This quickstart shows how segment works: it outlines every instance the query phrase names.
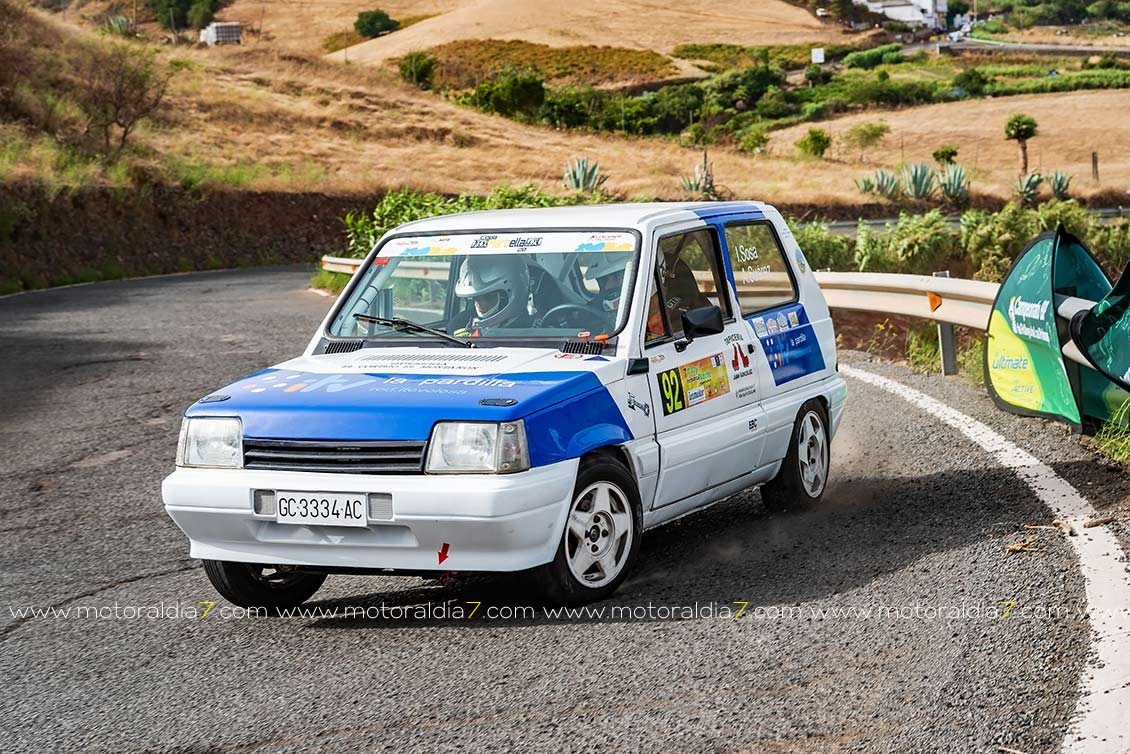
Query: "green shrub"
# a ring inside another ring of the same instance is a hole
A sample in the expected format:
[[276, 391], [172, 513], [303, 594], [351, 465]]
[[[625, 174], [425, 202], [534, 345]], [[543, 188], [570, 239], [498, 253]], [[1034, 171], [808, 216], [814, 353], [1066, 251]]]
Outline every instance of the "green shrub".
[[796, 143], [796, 147], [800, 154], [807, 157], [822, 159], [825, 153], [831, 145], [832, 141], [832, 137], [825, 130], [817, 128], [810, 128], [806, 134]]
[[360, 12], [354, 24], [355, 31], [363, 37], [374, 38], [381, 34], [395, 30], [399, 26], [398, 22], [392, 19], [385, 11], [378, 9]]
[[858, 150], [860, 162], [865, 162], [866, 151], [875, 147], [882, 143], [890, 131], [890, 126], [885, 122], [881, 120], [872, 122], [861, 122], [848, 129], [840, 138], [841, 143], [846, 147], [853, 150]]
[[478, 85], [471, 94], [470, 100], [478, 109], [509, 117], [534, 118], [545, 101], [546, 93], [543, 81], [533, 72], [521, 72], [510, 69], [505, 69], [492, 79]]
[[543, 121], [556, 128], [575, 128], [589, 124], [590, 113], [598, 96], [594, 90], [566, 87], [546, 92], [540, 116]]
[[752, 154], [761, 154], [767, 151], [770, 138], [768, 133], [762, 128], [756, 127], [752, 127], [743, 132], [739, 138], [739, 148], [743, 151]]
[[868, 69], [876, 67], [884, 62], [884, 56], [890, 53], [899, 53], [901, 60], [901, 45], [897, 43], [881, 46], [870, 49], [853, 52], [843, 58], [844, 67]]
[[788, 223], [799, 246], [802, 250], [812, 269], [830, 269], [836, 271], [850, 271], [854, 269], [854, 241], [849, 235], [833, 233], [828, 222], [819, 218], [804, 224], [800, 224], [790, 217]]
[[985, 75], [982, 71], [975, 67], [961, 71], [952, 81], [954, 86], [973, 96], [981, 96], [989, 84], [993, 83], [993, 79]]
[[399, 60], [398, 66], [401, 77], [406, 81], [423, 90], [429, 90], [433, 88], [435, 71], [437, 60], [435, 56], [428, 52], [412, 51]]
[[942, 145], [932, 153], [932, 158], [941, 166], [949, 165], [954, 163], [959, 151], [957, 147], [950, 145]]
[[811, 86], [817, 86], [829, 82], [833, 77], [833, 72], [816, 63], [811, 63], [804, 69], [804, 80]]

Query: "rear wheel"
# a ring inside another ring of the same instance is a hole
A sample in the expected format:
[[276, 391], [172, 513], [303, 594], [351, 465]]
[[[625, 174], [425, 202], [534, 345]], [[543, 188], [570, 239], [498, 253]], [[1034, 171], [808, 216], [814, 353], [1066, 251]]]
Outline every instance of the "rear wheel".
[[774, 512], [785, 512], [802, 508], [815, 503], [821, 498], [827, 483], [830, 467], [830, 444], [827, 415], [822, 403], [814, 400], [805, 403], [798, 414], [786, 456], [776, 477], [761, 488], [762, 498], [767, 508]]
[[326, 575], [305, 573], [274, 566], [211, 560], [204, 560], [204, 569], [209, 579], [219, 594], [231, 603], [244, 608], [262, 608], [272, 612], [301, 605], [316, 593], [325, 580]]
[[620, 462], [607, 458], [582, 461], [561, 542], [553, 561], [535, 570], [533, 574], [537, 588], [548, 600], [556, 604], [582, 604], [602, 599], [614, 592], [626, 576], [638, 553], [640, 537], [640, 501], [636, 483], [629, 471]]

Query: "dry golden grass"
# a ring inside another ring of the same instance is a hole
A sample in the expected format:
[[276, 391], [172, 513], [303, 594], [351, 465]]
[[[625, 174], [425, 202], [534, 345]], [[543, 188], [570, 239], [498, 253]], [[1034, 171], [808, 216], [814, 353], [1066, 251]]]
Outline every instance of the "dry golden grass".
[[[736, 3], [723, 0], [689, 0], [664, 4], [634, 0], [573, 0], [567, 3], [542, 3], [525, 0], [465, 0], [452, 4], [450, 10], [404, 30], [357, 45], [333, 57], [357, 63], [378, 63], [407, 53], [458, 40], [479, 38], [518, 39], [554, 46], [599, 45], [648, 49], [669, 54], [679, 43], [724, 41], [739, 44], [783, 44], [821, 39], [839, 39], [844, 36], [837, 25], [820, 23], [811, 13], [779, 0], [760, 0], [755, 3]], [[420, 3], [420, 12], [425, 12], [426, 3]]]
[[[1060, 169], [1074, 176], [1072, 191], [1083, 196], [1103, 189], [1130, 188], [1130, 90], [1107, 90], [1007, 97], [940, 104], [886, 112], [851, 115], [818, 125], [836, 136], [859, 122], [883, 119], [892, 129], [883, 146], [872, 153], [867, 166], [854, 164], [856, 175], [878, 167], [890, 168], [902, 162], [931, 161], [931, 153], [943, 143], [959, 147], [958, 161], [972, 171], [974, 188], [1001, 196], [1009, 195], [1018, 170], [1018, 152], [1016, 144], [1003, 138], [1004, 124], [1013, 113], [1028, 113], [1039, 123], [1039, 135], [1029, 142], [1029, 168], [1047, 174]], [[795, 143], [813, 123], [773, 133], [773, 143], [779, 149]], [[1091, 151], [1099, 152], [1101, 185], [1091, 182]], [[858, 159], [857, 155], [841, 154], [845, 160]]]

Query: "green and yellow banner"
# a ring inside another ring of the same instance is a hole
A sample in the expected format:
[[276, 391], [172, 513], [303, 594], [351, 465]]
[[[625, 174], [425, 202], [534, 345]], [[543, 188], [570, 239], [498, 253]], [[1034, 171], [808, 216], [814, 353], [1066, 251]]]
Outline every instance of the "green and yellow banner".
[[[1060, 419], [1080, 429], [1085, 416], [1110, 422], [1130, 396], [1125, 391], [1130, 385], [1130, 276], [1124, 275], [1115, 289], [1085, 245], [1062, 228], [1036, 238], [1022, 251], [1001, 285], [991, 313], [985, 345], [985, 373], [987, 389], [999, 407], [1014, 413]], [[1071, 324], [1056, 322], [1057, 297], [1071, 296], [1099, 302], [1091, 311], [1079, 314]], [[1093, 369], [1064, 360], [1062, 347], [1071, 338], [1092, 363]]]

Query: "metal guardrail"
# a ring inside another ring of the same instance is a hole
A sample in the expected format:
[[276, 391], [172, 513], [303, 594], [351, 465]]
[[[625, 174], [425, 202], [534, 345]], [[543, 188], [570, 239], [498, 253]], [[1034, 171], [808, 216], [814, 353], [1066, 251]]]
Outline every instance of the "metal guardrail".
[[[999, 284], [956, 278], [905, 274], [816, 271], [815, 275], [830, 308], [918, 318], [936, 322], [940, 325], [955, 325], [986, 332]], [[1076, 312], [1094, 307], [1094, 302], [1078, 298], [1056, 296], [1056, 308], [1059, 316], [1070, 319]], [[326, 256], [322, 258], [322, 269], [333, 272], [354, 273], [362, 260]], [[400, 266], [408, 268], [408, 277], [441, 280], [442, 276], [430, 271], [431, 265], [425, 262], [403, 262]], [[1089, 362], [1070, 341], [1063, 349], [1064, 355], [1075, 362], [1089, 366]], [[943, 352], [953, 348], [951, 328], [948, 333], [940, 332]], [[738, 295], [753, 294], [753, 289], [738, 285]]]

